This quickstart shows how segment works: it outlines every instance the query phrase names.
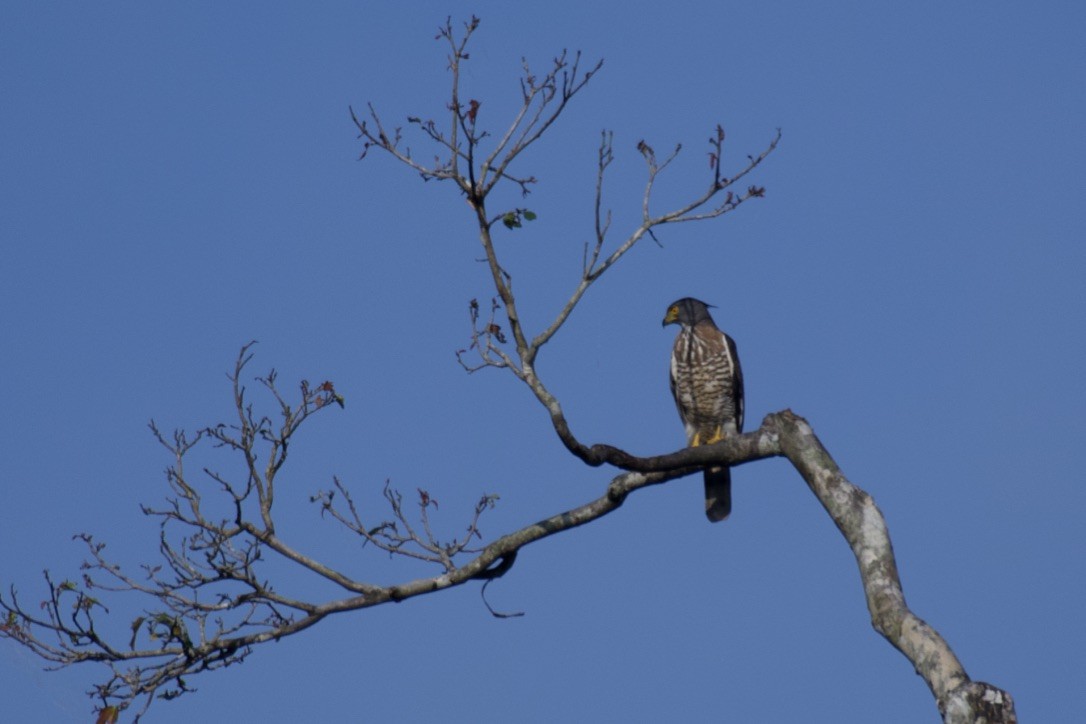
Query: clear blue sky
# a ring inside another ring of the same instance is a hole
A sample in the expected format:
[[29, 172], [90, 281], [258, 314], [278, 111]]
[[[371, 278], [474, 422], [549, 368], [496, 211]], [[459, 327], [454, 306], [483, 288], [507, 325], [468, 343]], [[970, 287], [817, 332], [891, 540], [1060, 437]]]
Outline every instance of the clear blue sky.
[[[874, 495], [890, 525], [909, 604], [947, 638], [971, 675], [1009, 689], [1024, 721], [1066, 721], [1067, 697], [1085, 681], [1083, 403], [1086, 152], [1086, 12], [1080, 3], [826, 2], [474, 4], [483, 21], [464, 80], [486, 126], [497, 129], [514, 103], [520, 56], [541, 67], [563, 47], [606, 59], [605, 68], [520, 169], [539, 178], [531, 227], [500, 238], [530, 326], [547, 321], [573, 285], [590, 231], [594, 157], [600, 129], [614, 129], [617, 158], [609, 183], [615, 238], [634, 227], [644, 170], [635, 143], [686, 149], [660, 189], [660, 204], [704, 188], [706, 138], [718, 121], [728, 129], [727, 165], [761, 149], [780, 126], [784, 141], [755, 179], [769, 194], [714, 223], [665, 230], [603, 279], [539, 363], [580, 437], [646, 454], [673, 451], [684, 439], [665, 381], [673, 328], [659, 328], [666, 303], [689, 294], [717, 304], [717, 321], [737, 339], [747, 378], [749, 427], [784, 406], [806, 416], [849, 477]], [[145, 422], [192, 429], [230, 417], [226, 372], [242, 342], [259, 339], [253, 375], [276, 366], [288, 390], [300, 378], [333, 380], [348, 404], [317, 419], [298, 441], [279, 496], [284, 536], [381, 584], [438, 572], [386, 561], [319, 517], [307, 497], [339, 474], [378, 520], [381, 484], [427, 488], [441, 503], [441, 525], [456, 532], [481, 492], [502, 495], [482, 527], [488, 539], [601, 494], [610, 474], [572, 461], [525, 389], [501, 372], [464, 375], [452, 353], [467, 342], [467, 300], [489, 294], [468, 209], [451, 186], [427, 183], [379, 155], [362, 161], [346, 107], [374, 101], [389, 121], [440, 114], [448, 80], [434, 30], [460, 3], [319, 3], [56, 4], [22, 2], [0, 10], [0, 399], [0, 585], [16, 584], [28, 602], [42, 595], [41, 569], [75, 577], [82, 552], [70, 535], [93, 531], [125, 565], [155, 558], [156, 532], [137, 506], [162, 500], [168, 455], [151, 440]], [[511, 573], [487, 591], [496, 608], [528, 612], [519, 620], [492, 620], [473, 586], [337, 619], [257, 652], [242, 666], [192, 680], [200, 692], [153, 708], [151, 721], [713, 721], [938, 722], [932, 698], [909, 664], [870, 628], [855, 564], [845, 543], [795, 472], [774, 460], [737, 469], [733, 518], [717, 527], [705, 523], [697, 476], [638, 494], [610, 519], [527, 548]], [[0, 649], [4, 718], [29, 723], [92, 720], [83, 691], [103, 672], [90, 668], [45, 675], [36, 660], [10, 644]], [[322, 598], [331, 593], [308, 578], [276, 569], [282, 588]]]

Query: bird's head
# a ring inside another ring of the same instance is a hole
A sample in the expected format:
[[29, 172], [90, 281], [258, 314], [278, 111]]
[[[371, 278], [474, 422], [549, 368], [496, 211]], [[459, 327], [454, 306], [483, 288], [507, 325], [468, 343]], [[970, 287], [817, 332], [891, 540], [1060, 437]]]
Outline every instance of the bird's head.
[[676, 323], [685, 326], [692, 326], [704, 320], [713, 321], [708, 309], [710, 305], [696, 299], [688, 297], [679, 300], [669, 305], [662, 322], [663, 326]]

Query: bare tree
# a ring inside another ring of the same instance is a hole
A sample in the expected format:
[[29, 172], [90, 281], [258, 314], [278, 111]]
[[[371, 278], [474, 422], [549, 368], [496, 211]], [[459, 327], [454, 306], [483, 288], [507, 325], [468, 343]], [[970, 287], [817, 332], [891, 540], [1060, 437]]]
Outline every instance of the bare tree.
[[[665, 225], [714, 219], [765, 193], [763, 188], [743, 182], [778, 145], [779, 131], [763, 150], [727, 175], [720, 164], [726, 134], [718, 124], [708, 138], [708, 182], [678, 207], [659, 212], [653, 204], [653, 187], [681, 150], [678, 146], [662, 158], [643, 140], [636, 145], [647, 167], [639, 223], [623, 240], [609, 242], [611, 217], [604, 203], [604, 179], [614, 156], [611, 133], [603, 132], [598, 150], [593, 241], [585, 245], [580, 277], [571, 280], [569, 296], [548, 325], [532, 331], [521, 321], [511, 273], [504, 267], [491, 233], [499, 225], [513, 230], [536, 218], [528, 207], [488, 208], [494, 189], [513, 186], [526, 198], [536, 180], [515, 168], [518, 157], [540, 139], [603, 65], [583, 66], [580, 54], [560, 53], [540, 75], [525, 64], [520, 81], [520, 107], [504, 131], [495, 136], [480, 127], [478, 100], [461, 97], [460, 72], [479, 20], [472, 18], [461, 31], [447, 21], [438, 34], [448, 44], [451, 91], [444, 121], [407, 118], [407, 126], [440, 150], [434, 163], [423, 162], [405, 145], [402, 127], [388, 127], [372, 104], [362, 117], [350, 111], [366, 153], [385, 152], [427, 180], [452, 181], [473, 210], [495, 297], [488, 303], [470, 302], [471, 343], [456, 356], [467, 371], [502, 368], [528, 387], [546, 411], [564, 448], [588, 465], [613, 467], [601, 496], [484, 544], [478, 529], [479, 518], [495, 504], [496, 496], [483, 495], [470, 514], [462, 537], [444, 541], [434, 534], [429, 515], [435, 504], [426, 490], [410, 501], [387, 485], [383, 493], [389, 507], [386, 520], [365, 520], [347, 487], [334, 478], [330, 489], [312, 497], [320, 512], [378, 550], [436, 565], [435, 575], [389, 586], [362, 581], [308, 556], [278, 533], [275, 518], [276, 481], [297, 431], [314, 415], [344, 404], [331, 382], [301, 384], [295, 396], [283, 395], [274, 372], [257, 379], [276, 409], [273, 415], [257, 412], [245, 381], [252, 344], [242, 347], [231, 376], [234, 419], [190, 433], [164, 434], [152, 421], [151, 432], [173, 457], [166, 476], [171, 493], [163, 507], [144, 507], [142, 512], [160, 523], [159, 562], [130, 574], [106, 557], [103, 544], [83, 533], [88, 552], [81, 581], [46, 579], [47, 595], [41, 605], [26, 606], [13, 587], [0, 600], [5, 615], [0, 634], [58, 667], [90, 662], [105, 665], [108, 674], [90, 693], [98, 703], [99, 722], [115, 721], [129, 707], [137, 721], [155, 699], [172, 699], [190, 690], [190, 677], [242, 661], [261, 644], [301, 632], [329, 616], [429, 594], [477, 580], [488, 581], [508, 573], [522, 547], [615, 512], [630, 494], [719, 464], [735, 465], [771, 457], [788, 458], [854, 550], [874, 628], [911, 661], [928, 685], [945, 722], [1015, 722], [1011, 695], [993, 686], [971, 680], [945, 640], [906, 606], [884, 518], [870, 496], [847, 480], [806, 421], [788, 410], [768, 415], [757, 430], [710, 445], [642, 458], [607, 444], [587, 444], [575, 436], [559, 402], [537, 371], [538, 357], [584, 299], [586, 291], [641, 241]], [[341, 596], [318, 602], [283, 593], [264, 576], [269, 558], [298, 567], [338, 587]], [[112, 640], [102, 632], [109, 612], [100, 597], [127, 593], [142, 601], [128, 640]], [[239, 475], [189, 465], [194, 449], [210, 445], [223, 449], [242, 462]]]

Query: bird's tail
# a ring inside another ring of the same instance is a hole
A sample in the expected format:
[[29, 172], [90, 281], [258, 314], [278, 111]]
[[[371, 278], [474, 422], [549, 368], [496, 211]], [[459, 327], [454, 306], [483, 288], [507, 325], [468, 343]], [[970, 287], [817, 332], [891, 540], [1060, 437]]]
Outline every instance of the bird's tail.
[[728, 517], [731, 511], [731, 484], [730, 467], [713, 467], [704, 469], [704, 478], [705, 500], [707, 518], [712, 522], [719, 522]]

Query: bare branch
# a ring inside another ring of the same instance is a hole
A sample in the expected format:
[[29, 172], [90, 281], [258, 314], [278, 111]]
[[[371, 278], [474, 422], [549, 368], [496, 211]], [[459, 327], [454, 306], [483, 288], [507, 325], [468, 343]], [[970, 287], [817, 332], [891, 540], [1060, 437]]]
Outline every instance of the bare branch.
[[[471, 373], [487, 367], [502, 368], [510, 368], [519, 378], [522, 374], [516, 363], [498, 344], [504, 345], [508, 341], [500, 325], [496, 320], [496, 314], [502, 308], [497, 298], [491, 299], [489, 319], [480, 325], [480, 309], [478, 300], [472, 299], [469, 306], [472, 331], [471, 336], [471, 343], [467, 349], [457, 350], [456, 357], [459, 364], [467, 371]], [[470, 350], [475, 350], [481, 359], [481, 364], [469, 365], [464, 359], [464, 355]]]
[[581, 73], [580, 68], [581, 54], [578, 50], [570, 62], [566, 50], [553, 60], [552, 69], [539, 80], [530, 70], [527, 61], [523, 62], [524, 74], [521, 81], [523, 105], [501, 140], [485, 161], [483, 168], [494, 172], [494, 177], [485, 182], [484, 197], [505, 174], [508, 167], [514, 159], [541, 137], [546, 130], [558, 119], [568, 103], [591, 79], [603, 67], [603, 60], [598, 61], [592, 69]]

